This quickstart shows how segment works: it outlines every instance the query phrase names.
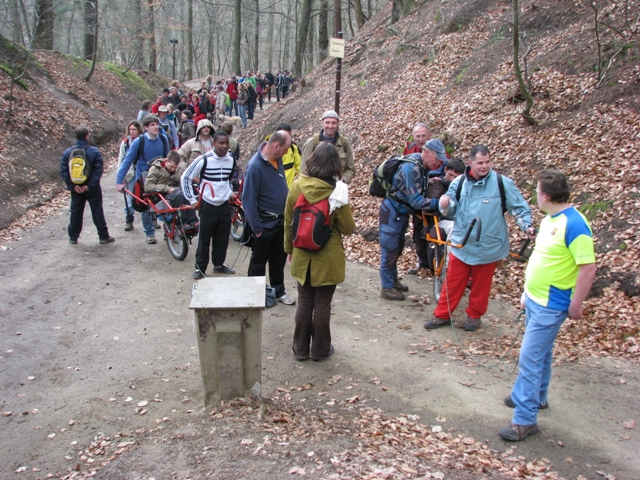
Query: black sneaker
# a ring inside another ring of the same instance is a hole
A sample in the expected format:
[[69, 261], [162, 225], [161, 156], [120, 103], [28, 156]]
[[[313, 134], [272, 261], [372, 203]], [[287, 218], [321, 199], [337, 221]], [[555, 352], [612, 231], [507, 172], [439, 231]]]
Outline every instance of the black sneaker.
[[[505, 397], [503, 401], [506, 406], [510, 408], [514, 408], [517, 406], [516, 405], [511, 396], [510, 394], [509, 396]], [[538, 409], [541, 410], [548, 409], [549, 405], [547, 401], [542, 401], [544, 402], [540, 402]]]
[[326, 356], [327, 357], [320, 358], [316, 358], [312, 357], [312, 360], [315, 362], [320, 362], [325, 359], [331, 356], [335, 353], [335, 349], [334, 349], [333, 345], [331, 345], [329, 351]]
[[223, 266], [214, 266], [213, 270], [214, 270], [215, 273], [226, 274], [236, 274], [235, 270], [234, 270], [229, 267], [225, 265], [221, 265]]
[[197, 280], [205, 278], [205, 275], [199, 270], [197, 270], [193, 273], [192, 278], [195, 280]]
[[69, 244], [74, 245], [78, 244], [78, 240], [76, 239], [71, 239], [70, 237], [69, 242]]
[[106, 244], [113, 243], [117, 240], [116, 239], [112, 237], [106, 237], [108, 238], [100, 239], [99, 243], [102, 245]]
[[134, 227], [133, 224], [133, 222], [126, 222], [125, 226], [124, 231], [132, 231]]

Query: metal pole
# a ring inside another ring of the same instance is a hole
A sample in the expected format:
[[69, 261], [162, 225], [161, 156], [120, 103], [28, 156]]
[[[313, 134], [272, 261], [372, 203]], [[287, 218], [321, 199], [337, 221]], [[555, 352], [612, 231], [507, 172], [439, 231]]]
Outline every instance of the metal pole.
[[[335, 105], [334, 109], [339, 115], [340, 101], [341, 73], [342, 59], [337, 57], [336, 68], [336, 80], [335, 101]], [[342, 39], [343, 35], [341, 23], [341, 0], [336, 0], [334, 3], [334, 32], [337, 32], [338, 38]]]
[[176, 80], [176, 45], [178, 44], [178, 40], [176, 38], [172, 38], [170, 41], [173, 47], [173, 66], [172, 70], [173, 76], [173, 80]]

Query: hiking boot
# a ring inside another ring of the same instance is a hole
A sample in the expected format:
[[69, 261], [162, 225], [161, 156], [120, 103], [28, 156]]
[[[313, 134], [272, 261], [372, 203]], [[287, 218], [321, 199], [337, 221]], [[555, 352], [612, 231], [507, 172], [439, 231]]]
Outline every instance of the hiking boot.
[[147, 237], [146, 238], [146, 243], [149, 244], [156, 244], [157, 242], [155, 236], [149, 236]]
[[539, 433], [539, 430], [537, 424], [525, 425], [519, 425], [512, 423], [511, 425], [503, 428], [499, 430], [499, 434], [504, 440], [511, 441], [520, 441], [531, 435]]
[[481, 319], [479, 318], [475, 319], [468, 317], [467, 318], [463, 326], [464, 330], [469, 332], [476, 331], [479, 327], [481, 323]]
[[223, 266], [214, 266], [213, 270], [214, 270], [215, 273], [226, 274], [236, 274], [235, 270], [234, 270], [229, 267], [225, 265], [221, 265]]
[[284, 294], [276, 299], [277, 301], [286, 305], [294, 305], [296, 302], [296, 300], [292, 298], [285, 293], [286, 294]]
[[133, 222], [127, 222], [125, 225], [124, 231], [132, 231], [134, 227], [133, 226]]
[[69, 242], [69, 244], [74, 245], [78, 244], [78, 240], [76, 239], [71, 239], [70, 237]]
[[381, 290], [381, 295], [380, 293], [381, 298], [388, 300], [397, 301], [401, 301], [405, 299], [405, 297], [403, 293], [399, 291], [395, 288], [391, 288], [387, 289], [383, 288]]
[[434, 329], [442, 327], [442, 326], [451, 325], [451, 320], [449, 319], [443, 319], [436, 317], [435, 316], [432, 320], [426, 321], [423, 325], [425, 329]]
[[205, 278], [205, 275], [198, 269], [193, 273], [192, 278], [195, 280], [197, 280]]
[[113, 243], [117, 240], [113, 237], [106, 237], [108, 238], [100, 239], [99, 243], [102, 245], [112, 243]]
[[[510, 394], [509, 396], [505, 397], [503, 401], [506, 406], [510, 408], [514, 408], [517, 406], [516, 405], [511, 396]], [[538, 407], [539, 410], [548, 409], [549, 405], [547, 401], [541, 401]]]
[[394, 284], [394, 288], [398, 291], [401, 292], [405, 292], [409, 291], [409, 287], [406, 286], [401, 283], [400, 280], [396, 279]]

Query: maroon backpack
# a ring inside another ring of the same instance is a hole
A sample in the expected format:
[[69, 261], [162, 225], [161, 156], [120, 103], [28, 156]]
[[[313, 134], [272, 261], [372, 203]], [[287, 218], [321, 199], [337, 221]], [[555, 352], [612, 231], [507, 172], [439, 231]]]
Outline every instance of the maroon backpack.
[[309, 251], [317, 251], [323, 248], [328, 242], [332, 233], [332, 229], [329, 214], [329, 202], [327, 198], [313, 204], [309, 203], [302, 193], [300, 194], [295, 205], [292, 226], [292, 242], [294, 247]]

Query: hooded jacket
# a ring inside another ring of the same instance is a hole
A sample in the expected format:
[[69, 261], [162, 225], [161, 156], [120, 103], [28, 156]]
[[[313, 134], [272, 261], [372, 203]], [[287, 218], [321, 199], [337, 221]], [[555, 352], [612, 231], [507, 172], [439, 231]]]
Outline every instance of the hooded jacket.
[[145, 191], [148, 193], [153, 193], [158, 192], [164, 194], [169, 193], [169, 189], [173, 187], [179, 187], [180, 182], [180, 178], [186, 167], [182, 161], [172, 175], [164, 166], [165, 159], [156, 159], [152, 164], [149, 170], [145, 183]]
[[206, 153], [200, 139], [200, 133], [203, 127], [210, 127], [211, 130], [210, 135], [211, 142], [213, 146], [213, 136], [215, 132], [214, 125], [209, 120], [203, 119], [198, 122], [198, 124], [195, 137], [190, 139], [183, 144], [178, 151], [180, 156], [183, 161], [186, 161], [187, 165], [191, 165], [195, 159]]
[[[341, 236], [352, 234], [356, 228], [346, 193], [346, 184], [339, 182], [334, 185], [318, 178], [303, 175], [293, 182], [286, 201], [284, 222], [285, 232], [284, 248], [286, 253], [292, 254], [291, 267], [292, 276], [301, 284], [305, 283], [309, 268], [311, 286], [316, 287], [339, 284], [345, 280], [346, 264], [345, 254]], [[292, 247], [292, 226], [295, 204], [300, 194], [304, 195], [309, 203], [316, 203], [328, 197], [333, 209], [330, 214], [330, 219], [333, 230], [328, 243], [320, 250], [312, 252]]]

